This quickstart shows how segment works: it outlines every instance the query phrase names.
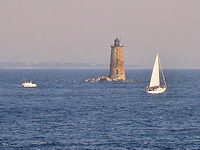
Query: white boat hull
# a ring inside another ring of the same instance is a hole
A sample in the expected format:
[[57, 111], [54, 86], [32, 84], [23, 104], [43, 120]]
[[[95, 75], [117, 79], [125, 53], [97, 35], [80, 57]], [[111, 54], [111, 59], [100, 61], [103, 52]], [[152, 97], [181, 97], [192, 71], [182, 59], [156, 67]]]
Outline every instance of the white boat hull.
[[37, 87], [37, 84], [35, 84], [30, 82], [28, 83], [23, 83], [22, 86], [25, 87]]
[[154, 90], [149, 90], [148, 88], [146, 92], [150, 94], [160, 94], [165, 92], [167, 88], [166, 87], [162, 88], [160, 87]]

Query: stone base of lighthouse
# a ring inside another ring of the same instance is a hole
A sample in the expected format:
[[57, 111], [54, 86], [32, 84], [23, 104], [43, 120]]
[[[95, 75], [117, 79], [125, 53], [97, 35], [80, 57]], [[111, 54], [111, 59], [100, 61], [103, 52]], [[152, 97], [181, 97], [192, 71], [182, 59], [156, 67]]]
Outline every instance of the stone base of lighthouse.
[[131, 79], [124, 79], [126, 80], [120, 79], [111, 79], [110, 77], [102, 76], [100, 77], [96, 78], [98, 79], [92, 78], [86, 79], [85, 82], [133, 82], [133, 80]]

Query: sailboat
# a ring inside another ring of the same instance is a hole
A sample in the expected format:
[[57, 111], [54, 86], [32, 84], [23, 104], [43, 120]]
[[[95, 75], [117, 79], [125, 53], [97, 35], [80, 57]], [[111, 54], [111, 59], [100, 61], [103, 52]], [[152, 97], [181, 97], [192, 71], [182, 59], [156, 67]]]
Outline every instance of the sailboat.
[[[167, 87], [163, 71], [161, 65], [158, 54], [157, 54], [153, 69], [151, 79], [150, 84], [147, 88], [147, 91], [146, 92], [150, 94], [160, 94], [166, 91]], [[160, 71], [163, 79], [164, 84], [162, 87], [160, 84]]]

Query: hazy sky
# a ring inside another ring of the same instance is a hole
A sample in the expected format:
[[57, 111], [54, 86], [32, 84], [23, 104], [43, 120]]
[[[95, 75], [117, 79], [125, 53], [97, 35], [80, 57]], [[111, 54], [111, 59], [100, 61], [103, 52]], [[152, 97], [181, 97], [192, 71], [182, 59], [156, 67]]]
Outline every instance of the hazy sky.
[[110, 45], [117, 36], [121, 36], [122, 43], [125, 45], [124, 50], [125, 64], [134, 65], [141, 65], [141, 68], [152, 68], [157, 51], [160, 55], [162, 66], [166, 68], [200, 68], [200, 0], [0, 0], [0, 62], [51, 62], [88, 63], [109, 64], [110, 54]]

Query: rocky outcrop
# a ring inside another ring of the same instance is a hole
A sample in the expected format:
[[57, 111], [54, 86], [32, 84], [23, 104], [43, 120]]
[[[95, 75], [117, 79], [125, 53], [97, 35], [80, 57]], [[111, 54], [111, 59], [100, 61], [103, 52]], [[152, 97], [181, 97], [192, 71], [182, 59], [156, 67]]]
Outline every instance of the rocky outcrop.
[[98, 77], [97, 79], [93, 78], [86, 79], [85, 82], [133, 82], [133, 80], [132, 79], [128, 80], [129, 79], [124, 80], [120, 79], [112, 79], [108, 77], [104, 76], [100, 76], [102, 77]]

